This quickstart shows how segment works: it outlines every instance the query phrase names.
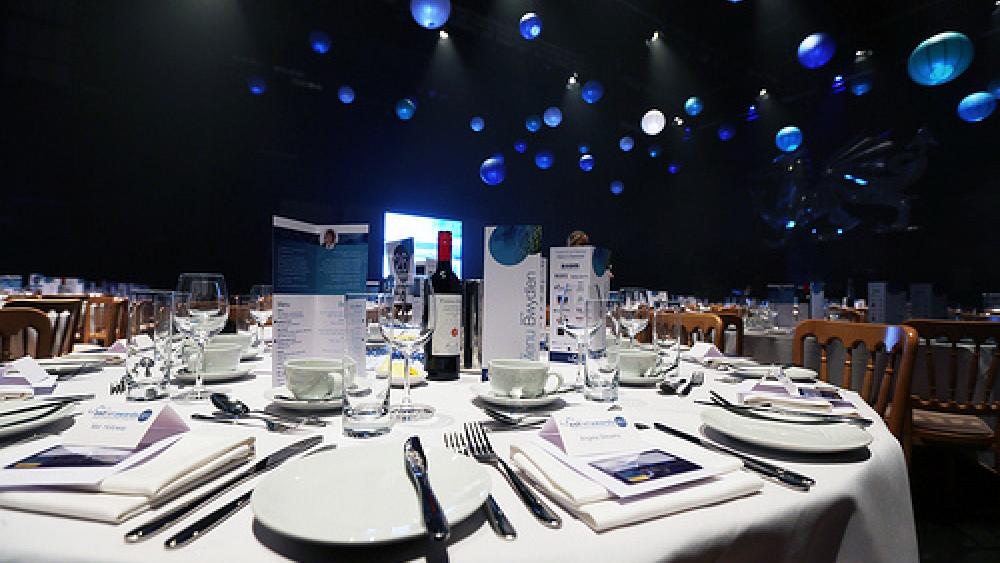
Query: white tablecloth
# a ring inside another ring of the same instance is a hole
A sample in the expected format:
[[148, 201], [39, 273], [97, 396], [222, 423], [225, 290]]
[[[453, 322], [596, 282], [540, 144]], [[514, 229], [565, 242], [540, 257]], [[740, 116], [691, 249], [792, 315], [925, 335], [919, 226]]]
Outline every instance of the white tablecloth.
[[[561, 529], [547, 529], [534, 520], [498, 472], [492, 470], [493, 493], [520, 534], [515, 542], [499, 540], [479, 512], [455, 527], [446, 546], [419, 539], [386, 546], [346, 548], [306, 545], [279, 536], [255, 523], [248, 507], [195, 543], [176, 552], [163, 549], [162, 535], [140, 544], [126, 546], [121, 535], [152, 514], [147, 514], [117, 526], [0, 509], [0, 561], [199, 561], [360, 560], [493, 561], [676, 561], [819, 562], [823, 561], [906, 562], [917, 561], [917, 547], [905, 464], [899, 444], [879, 422], [871, 430], [875, 440], [862, 458], [831, 461], [781, 456], [779, 463], [816, 479], [817, 485], [810, 492], [799, 492], [768, 482], [760, 494], [598, 534], [557, 507], [565, 522]], [[463, 421], [484, 418], [471, 401], [477, 376], [465, 374], [459, 382], [431, 383], [413, 390], [415, 400], [436, 405], [441, 415], [430, 421], [396, 426], [390, 436], [375, 440], [398, 440], [416, 433], [427, 443], [441, 443], [442, 432], [459, 430]], [[692, 400], [707, 397], [707, 388], [698, 388], [688, 398], [660, 396], [652, 389], [622, 389], [620, 405], [638, 420], [663, 421], [695, 433], [700, 430], [699, 407]], [[268, 405], [269, 362], [262, 362], [254, 380], [219, 385], [257, 409]], [[195, 432], [255, 434], [260, 456], [302, 437], [273, 434], [253, 429], [190, 421]], [[94, 392], [107, 400], [108, 380], [121, 374], [120, 368], [83, 376], [61, 384], [59, 392]], [[322, 433], [339, 447], [356, 449], [361, 456], [368, 441], [342, 438], [339, 417]], [[530, 431], [494, 433], [496, 449], [508, 458], [511, 442], [528, 439]], [[588, 406], [578, 394], [566, 394], [564, 409], [578, 409]], [[174, 406], [180, 413], [209, 412], [211, 407]], [[707, 369], [708, 387], [726, 385], [713, 380], [715, 373]], [[248, 484], [225, 496], [226, 500], [253, 485]], [[204, 514], [219, 504], [218, 500], [197, 513]], [[764, 458], [766, 452], [748, 450]], [[352, 484], [330, 483], [333, 488]], [[694, 367], [685, 364], [685, 375]], [[876, 417], [865, 407], [866, 416]]]

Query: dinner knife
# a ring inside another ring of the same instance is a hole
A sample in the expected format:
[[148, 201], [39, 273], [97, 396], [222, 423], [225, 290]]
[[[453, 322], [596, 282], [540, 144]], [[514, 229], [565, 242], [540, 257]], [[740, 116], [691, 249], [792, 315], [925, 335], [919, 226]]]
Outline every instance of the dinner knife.
[[[815, 482], [812, 478], [780, 467], [701, 438], [657, 422], [653, 424], [656, 429], [712, 450], [739, 458], [743, 463], [745, 468], [770, 479], [775, 480], [799, 490], [808, 491]], [[636, 427], [641, 429], [646, 424], [641, 426], [637, 422]]]
[[127, 543], [137, 543], [172, 525], [185, 516], [216, 497], [243, 482], [274, 468], [289, 458], [313, 447], [322, 441], [322, 436], [312, 436], [285, 447], [260, 460], [249, 468], [208, 491], [163, 514], [125, 534], [124, 538]]
[[450, 528], [442, 509], [430, 485], [427, 473], [427, 461], [419, 437], [411, 436], [404, 444], [404, 462], [416, 490], [421, 503], [424, 521], [431, 538], [438, 541], [446, 540], [450, 534]]

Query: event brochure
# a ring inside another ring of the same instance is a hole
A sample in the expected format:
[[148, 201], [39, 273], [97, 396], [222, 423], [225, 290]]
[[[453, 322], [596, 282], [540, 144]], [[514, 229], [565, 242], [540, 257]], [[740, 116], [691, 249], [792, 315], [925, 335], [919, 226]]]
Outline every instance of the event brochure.
[[554, 414], [539, 431], [537, 440], [544, 450], [579, 473], [605, 488], [612, 494], [620, 498], [634, 497], [686, 483], [710, 478], [739, 468], [738, 460], [727, 458], [684, 441], [656, 433], [656, 442], [648, 442], [641, 438], [626, 414], [590, 409], [571, 414]]
[[801, 401], [805, 405], [821, 402], [828, 403], [831, 407], [827, 414], [853, 415], [858, 413], [857, 407], [845, 395], [844, 391], [831, 385], [821, 383], [813, 384], [793, 383], [791, 387], [787, 384], [779, 381], [745, 380], [737, 387], [737, 395], [739, 404], [747, 404], [747, 398], [753, 398], [750, 402], [759, 406], [763, 402], [769, 397], [773, 397], [786, 408], [794, 409], [794, 401]]
[[542, 275], [541, 246], [541, 227], [537, 225], [504, 225], [486, 227], [484, 237], [486, 251], [484, 252], [482, 365], [484, 381], [488, 376], [489, 362], [494, 359], [519, 359], [539, 360], [541, 336], [544, 330], [544, 300], [540, 292], [540, 279]]
[[369, 225], [319, 225], [273, 216], [273, 226], [274, 348], [272, 359], [272, 382], [275, 387], [284, 385], [283, 365], [287, 359], [298, 357], [339, 357], [354, 351], [349, 349], [347, 320], [363, 323], [364, 316], [347, 315], [345, 308], [347, 294], [366, 294]]
[[[610, 290], [610, 271], [609, 266], [610, 252], [602, 248], [590, 246], [550, 247], [548, 285], [550, 313], [550, 329], [548, 342], [550, 362], [573, 363], [577, 362], [578, 346], [575, 339], [561, 329], [557, 320], [564, 304], [569, 304], [568, 313], [576, 317], [577, 324], [584, 324], [585, 305], [586, 299], [607, 298]], [[598, 354], [606, 348], [606, 331], [598, 331], [592, 336], [589, 348], [591, 354]]]

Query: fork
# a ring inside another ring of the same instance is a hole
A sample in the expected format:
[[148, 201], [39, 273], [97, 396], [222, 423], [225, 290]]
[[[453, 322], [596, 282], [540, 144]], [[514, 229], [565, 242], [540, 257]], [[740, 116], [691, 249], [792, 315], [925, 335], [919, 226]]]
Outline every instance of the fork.
[[[507, 540], [513, 540], [517, 538], [517, 532], [491, 494], [487, 496], [485, 507], [488, 520], [491, 526], [498, 537]], [[469, 449], [464, 437], [458, 431], [453, 433], [445, 433], [443, 437], [446, 446], [456, 452], [463, 455], [470, 456]]]
[[562, 524], [561, 517], [537, 497], [527, 485], [494, 450], [481, 423], [475, 422], [467, 422], [464, 426], [470, 452], [477, 461], [491, 465], [503, 474], [533, 515], [546, 526], [552, 528], [560, 528]]

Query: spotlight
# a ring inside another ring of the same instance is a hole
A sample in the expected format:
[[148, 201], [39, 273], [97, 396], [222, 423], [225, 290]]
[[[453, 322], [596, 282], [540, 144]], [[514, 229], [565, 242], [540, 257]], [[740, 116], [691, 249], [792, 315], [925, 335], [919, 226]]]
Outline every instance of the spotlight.
[[683, 119], [678, 116], [673, 117], [673, 122], [678, 126], [682, 126], [684, 123]]
[[650, 41], [654, 41], [654, 42], [658, 40], [660, 36], [658, 30], [654, 30], [650, 39]]
[[442, 39], [447, 39], [449, 36], [448, 32], [442, 29], [442, 30], [439, 31], [439, 37]]
[[795, 220], [788, 220], [785, 225], [785, 228], [788, 230], [794, 229], [796, 225], [797, 224]]
[[842, 235], [844, 231], [843, 228], [838, 228], [837, 227], [836, 232], [838, 235]]
[[568, 79], [566, 89], [572, 89], [578, 85], [579, 79], [578, 73], [574, 72]]
[[766, 88], [761, 88], [759, 91], [759, 97], [765, 100], [768, 96], [768, 92]]

